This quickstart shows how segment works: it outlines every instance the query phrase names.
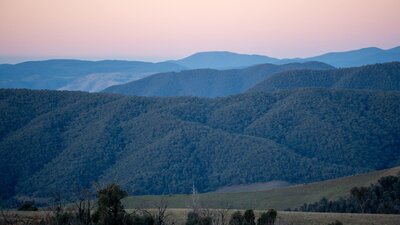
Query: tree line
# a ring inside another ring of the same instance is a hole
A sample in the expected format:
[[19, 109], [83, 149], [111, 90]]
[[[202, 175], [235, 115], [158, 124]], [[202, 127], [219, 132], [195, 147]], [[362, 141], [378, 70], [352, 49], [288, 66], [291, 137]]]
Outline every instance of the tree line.
[[295, 209], [295, 211], [314, 212], [326, 212], [349, 213], [367, 213], [390, 214], [400, 214], [400, 174], [396, 176], [387, 176], [380, 178], [376, 184], [372, 184], [368, 187], [353, 187], [350, 191], [349, 196], [340, 198], [337, 200], [329, 200], [323, 197], [320, 201], [308, 204], [306, 203], [300, 207]]
[[[100, 225], [176, 225], [175, 221], [170, 219], [170, 215], [167, 212], [167, 203], [162, 201], [155, 209], [133, 209], [129, 211], [125, 210], [121, 200], [129, 195], [118, 184], [111, 184], [106, 187], [97, 190], [96, 199], [92, 199], [92, 194], [88, 189], [84, 189], [80, 195], [74, 202], [66, 203], [61, 200], [61, 195], [57, 194], [53, 204], [44, 211], [45, 215], [38, 217], [31, 218], [21, 217], [21, 214], [12, 214], [1, 211], [0, 225]], [[277, 211], [273, 209], [261, 213], [257, 221], [253, 210], [249, 209], [244, 212], [236, 211], [230, 215], [230, 209], [215, 209], [199, 208], [194, 206], [192, 211], [188, 212], [185, 225], [274, 225], [277, 218]], [[18, 207], [18, 211], [37, 211], [41, 209], [35, 205], [34, 201], [25, 201]]]

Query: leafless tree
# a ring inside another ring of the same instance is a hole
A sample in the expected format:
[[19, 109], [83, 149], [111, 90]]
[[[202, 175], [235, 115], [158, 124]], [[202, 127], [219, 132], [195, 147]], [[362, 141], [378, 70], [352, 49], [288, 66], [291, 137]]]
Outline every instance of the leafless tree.
[[154, 215], [153, 216], [155, 223], [155, 225], [167, 225], [167, 220], [169, 216], [169, 215], [166, 211], [168, 207], [168, 204], [166, 200], [165, 199], [161, 199], [160, 202], [156, 208], [156, 211]]
[[229, 206], [226, 207], [221, 209], [218, 209], [216, 210], [219, 220], [218, 219], [218, 224], [214, 224], [217, 225], [226, 225], [229, 218], [229, 212], [231, 209], [231, 207]]
[[220, 209], [212, 209], [208, 207], [204, 207], [198, 210], [199, 215], [204, 218], [209, 218], [212, 225], [226, 225], [229, 218], [229, 211], [232, 209], [230, 208], [232, 207], [228, 206]]
[[73, 210], [76, 220], [79, 221], [79, 224], [84, 225], [90, 225], [91, 223], [91, 212], [94, 208], [92, 201], [93, 194], [89, 189], [85, 188], [81, 190], [79, 195], [78, 196], [77, 200], [74, 201], [74, 205]]

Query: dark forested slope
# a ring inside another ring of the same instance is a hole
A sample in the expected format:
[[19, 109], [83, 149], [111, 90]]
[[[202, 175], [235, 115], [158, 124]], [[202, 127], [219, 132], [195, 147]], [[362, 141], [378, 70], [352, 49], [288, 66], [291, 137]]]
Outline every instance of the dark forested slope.
[[267, 91], [271, 91], [283, 89], [290, 89], [311, 87], [332, 88], [361, 89], [384, 90], [391, 90], [400, 91], [400, 62], [393, 62], [391, 63], [377, 64], [351, 68], [320, 71], [321, 70], [308, 70], [290, 71], [279, 73], [272, 75], [249, 90], [250, 92]]
[[313, 181], [353, 174], [358, 172], [389, 167], [400, 164], [400, 93], [392, 92], [309, 89], [271, 93], [258, 93], [211, 99], [193, 98], [187, 97], [169, 98], [130, 97], [106, 94], [91, 94], [79, 92], [8, 90], [2, 89], [0, 94], [0, 187], [3, 198], [18, 195], [47, 196], [55, 191], [62, 191], [66, 195], [71, 195], [71, 191], [95, 181], [102, 183], [117, 182], [132, 193], [143, 194], [180, 193], [190, 192], [193, 183], [201, 191], [213, 190], [217, 187], [234, 184], [280, 180], [296, 183]]
[[263, 80], [272, 74], [284, 71], [300, 69], [333, 69], [330, 65], [317, 62], [308, 62], [304, 63], [293, 63], [281, 65], [267, 64], [263, 64], [250, 67], [243, 69], [221, 70], [206, 69], [190, 70], [179, 72], [162, 73], [153, 75], [140, 80], [135, 81], [120, 85], [111, 86], [103, 91], [110, 93], [115, 93], [127, 95], [148, 96], [192, 96], [211, 97], [224, 96], [241, 93]]

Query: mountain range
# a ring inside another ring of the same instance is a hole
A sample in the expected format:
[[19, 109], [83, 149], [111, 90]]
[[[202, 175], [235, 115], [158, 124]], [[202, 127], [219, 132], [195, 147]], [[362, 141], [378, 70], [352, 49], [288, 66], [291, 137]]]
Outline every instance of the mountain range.
[[131, 81], [138, 80], [155, 73], [199, 69], [216, 69], [220, 70], [235, 69], [239, 69], [265, 63], [275, 64], [302, 63], [312, 61], [319, 61], [337, 67], [351, 67], [363, 65], [396, 61], [400, 61], [400, 47], [385, 50], [371, 47], [362, 49], [342, 52], [335, 52], [324, 54], [319, 56], [304, 58], [280, 59], [266, 56], [242, 54], [224, 51], [220, 51], [200, 52], [179, 60], [169, 60], [162, 62], [156, 63], [133, 61], [110, 60], [96, 61], [70, 60], [64, 59], [26, 62], [13, 65], [9, 64], [0, 64], [0, 88], [19, 88], [42, 89], [65, 90], [75, 90], [97, 92], [102, 90], [110, 86], [126, 83]]
[[213, 99], [189, 97], [156, 98], [152, 97], [130, 97], [122, 95], [59, 91], [45, 91], [2, 89], [0, 93], [0, 186], [2, 198], [27, 196], [48, 197], [51, 193], [60, 192], [67, 196], [72, 196], [74, 191], [97, 182], [101, 184], [117, 182], [132, 194], [146, 194], [190, 193], [193, 184], [201, 192], [210, 191], [229, 185], [280, 180], [292, 183], [301, 183], [328, 179], [368, 171], [400, 165], [400, 92], [382, 91], [318, 89], [298, 89], [270, 93], [258, 92]]
[[148, 96], [188, 96], [211, 97], [219, 97], [243, 93], [247, 91], [270, 91], [282, 89], [290, 89], [311, 87], [330, 88], [365, 89], [400, 91], [400, 62], [387, 63], [370, 65], [359, 67], [336, 69], [326, 64], [317, 62], [308, 62], [306, 63], [293, 63], [281, 65], [267, 64], [261, 64], [243, 69], [221, 70], [201, 69], [176, 72], [155, 74], [140, 80], [131, 82], [125, 84], [112, 86], [102, 91], [108, 93], [114, 93], [127, 95]]
[[400, 46], [385, 50], [374, 47], [365, 48], [354, 50], [339, 52], [332, 52], [316, 56], [303, 58], [284, 58], [282, 59], [259, 55], [240, 54], [226, 51], [220, 51], [200, 52], [179, 60], [174, 60], [168, 61], [193, 69], [205, 68], [218, 69], [225, 69], [246, 67], [257, 64], [269, 63], [274, 64], [284, 64], [298, 62], [318, 61], [337, 67], [352, 67], [385, 62], [400, 61]]
[[72, 60], [63, 60], [32, 61], [13, 65], [9, 64], [2, 64], [0, 67], [0, 87], [7, 88], [51, 89], [63, 89], [89, 91], [99, 91], [111, 85], [122, 83], [142, 78], [150, 74], [169, 71], [178, 71], [186, 68], [176, 64], [163, 62], [159, 63], [154, 63], [134, 61], [124, 61], [114, 60], [94, 61]]
[[305, 58], [285, 59], [281, 60], [281, 63], [292, 62], [318, 61], [326, 63], [336, 67], [350, 67], [361, 66], [369, 64], [381, 63], [397, 61], [400, 61], [400, 46], [385, 50], [378, 48], [374, 47], [364, 48], [356, 50], [347, 51], [341, 52], [332, 52], [317, 56]]

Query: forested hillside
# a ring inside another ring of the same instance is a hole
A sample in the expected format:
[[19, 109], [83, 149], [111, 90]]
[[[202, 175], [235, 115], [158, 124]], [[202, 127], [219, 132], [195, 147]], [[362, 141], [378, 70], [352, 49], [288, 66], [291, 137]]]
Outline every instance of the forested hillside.
[[351, 89], [389, 90], [400, 91], [400, 62], [393, 62], [391, 63], [377, 64], [351, 68], [341, 69], [336, 69], [323, 71], [319, 70], [308, 70], [290, 71], [279, 73], [272, 75], [249, 90], [250, 92], [267, 91], [271, 91], [285, 89], [290, 89], [311, 87]]
[[131, 193], [142, 194], [189, 193], [193, 184], [202, 192], [214, 190], [218, 187], [234, 184], [283, 180], [293, 183], [309, 182], [353, 174], [358, 172], [391, 167], [400, 164], [400, 94], [395, 92], [308, 89], [270, 93], [255, 93], [212, 99], [184, 97], [174, 98], [129, 97], [118, 95], [57, 91], [3, 90], [0, 93], [0, 183], [2, 198], [25, 195], [47, 197], [55, 191], [61, 191], [69, 197], [78, 187], [89, 186], [94, 180], [101, 183], [118, 182]]
[[143, 79], [119, 85], [112, 86], [104, 90], [104, 92], [111, 93], [115, 93], [127, 95], [146, 96], [189, 96], [212, 97], [224, 96], [241, 93], [263, 80], [272, 74], [284, 71], [302, 69], [332, 69], [333, 67], [324, 63], [314, 62], [307, 62], [305, 63], [293, 63], [281, 65], [267, 64], [261, 64], [243, 69], [221, 70], [206, 69], [188, 70], [179, 72], [161, 73], [150, 76]]

